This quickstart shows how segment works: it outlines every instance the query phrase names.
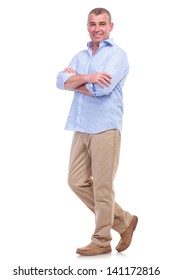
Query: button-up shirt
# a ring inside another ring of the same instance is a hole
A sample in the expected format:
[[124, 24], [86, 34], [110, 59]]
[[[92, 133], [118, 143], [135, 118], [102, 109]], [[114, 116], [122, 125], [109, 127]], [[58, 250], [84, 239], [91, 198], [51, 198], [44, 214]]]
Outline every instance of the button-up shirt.
[[[108, 73], [112, 76], [111, 83], [108, 87], [103, 88], [96, 83], [92, 84], [88, 83], [84, 84], [87, 88], [94, 96], [88, 96], [74, 90], [74, 96], [65, 127], [65, 129], [75, 131], [92, 134], [100, 133], [110, 129], [117, 129], [121, 132], [122, 128], [123, 108], [123, 93], [122, 91], [125, 80], [129, 70], [128, 60], [125, 52], [118, 46], [114, 43], [113, 39], [108, 39], [100, 42], [99, 49], [94, 53], [92, 53], [91, 41], [88, 45], [88, 48], [79, 52], [71, 61], [67, 67], [72, 68], [76, 71], [77, 74], [92, 74], [102, 72]], [[57, 78], [57, 87], [60, 89], [65, 89], [64, 85], [68, 78], [75, 74], [71, 73], [64, 73], [63, 71], [58, 73]]]

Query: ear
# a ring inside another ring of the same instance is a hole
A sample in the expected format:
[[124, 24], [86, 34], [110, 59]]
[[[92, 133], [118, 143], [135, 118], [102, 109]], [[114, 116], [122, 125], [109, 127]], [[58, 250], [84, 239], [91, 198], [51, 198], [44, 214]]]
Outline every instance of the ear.
[[110, 26], [110, 31], [112, 31], [114, 27], [114, 25], [111, 21]]

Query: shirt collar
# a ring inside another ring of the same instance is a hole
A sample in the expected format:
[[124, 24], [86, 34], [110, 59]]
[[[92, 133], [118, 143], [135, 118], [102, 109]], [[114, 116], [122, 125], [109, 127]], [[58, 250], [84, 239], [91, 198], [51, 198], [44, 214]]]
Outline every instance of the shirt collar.
[[[112, 46], [114, 45], [114, 40], [111, 38], [104, 40], [100, 42], [100, 47], [109, 45]], [[92, 47], [92, 41], [91, 41], [87, 43], [88, 48], [89, 47]]]

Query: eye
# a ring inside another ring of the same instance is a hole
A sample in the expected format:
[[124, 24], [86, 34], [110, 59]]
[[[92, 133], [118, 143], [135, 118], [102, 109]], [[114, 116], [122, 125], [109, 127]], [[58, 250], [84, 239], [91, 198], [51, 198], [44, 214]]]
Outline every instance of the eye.
[[92, 22], [91, 23], [90, 21], [89, 26], [94, 26], [96, 24]]
[[100, 24], [101, 26], [105, 26], [107, 24], [105, 22], [101, 22]]

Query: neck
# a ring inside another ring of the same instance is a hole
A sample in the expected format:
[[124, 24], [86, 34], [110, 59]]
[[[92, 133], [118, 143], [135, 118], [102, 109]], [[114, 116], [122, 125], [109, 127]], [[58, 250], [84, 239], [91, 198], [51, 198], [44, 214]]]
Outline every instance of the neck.
[[95, 44], [93, 44], [92, 49], [93, 54], [95, 52], [96, 52], [99, 47], [99, 43]]

